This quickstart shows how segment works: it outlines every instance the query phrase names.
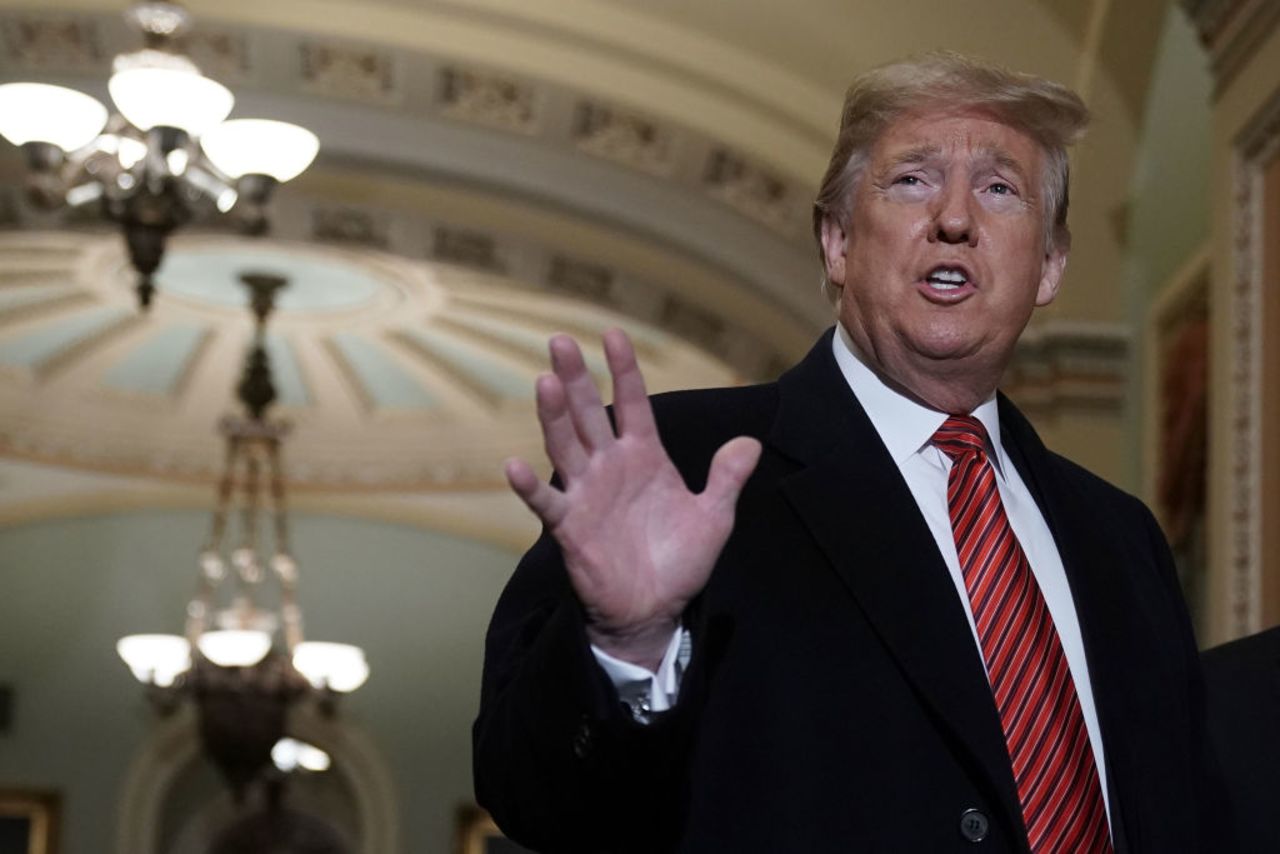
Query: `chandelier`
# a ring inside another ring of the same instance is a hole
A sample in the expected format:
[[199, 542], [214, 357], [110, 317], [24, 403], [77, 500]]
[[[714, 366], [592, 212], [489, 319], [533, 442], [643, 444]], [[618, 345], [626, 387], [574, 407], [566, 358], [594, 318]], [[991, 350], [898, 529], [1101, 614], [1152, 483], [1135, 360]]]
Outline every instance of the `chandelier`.
[[[281, 448], [289, 423], [266, 415], [276, 395], [265, 345], [265, 329], [277, 292], [287, 281], [275, 275], [247, 273], [240, 276], [248, 288], [257, 330], [236, 392], [245, 414], [223, 418], [218, 427], [227, 447], [209, 531], [198, 557], [198, 588], [186, 611], [186, 637], [160, 634], [131, 635], [120, 639], [116, 649], [162, 713], [172, 712], [185, 697], [195, 701], [204, 750], [224, 774], [238, 800], [274, 759], [281, 768], [281, 754], [295, 750], [297, 743], [287, 738], [287, 713], [294, 703], [309, 697], [317, 701], [323, 713], [332, 713], [337, 695], [357, 689], [370, 674], [362, 649], [351, 645], [304, 640], [302, 611], [295, 596], [299, 569], [290, 549]], [[264, 607], [263, 589], [273, 577], [276, 606]]]
[[121, 227], [138, 282], [136, 288], [141, 308], [149, 307], [154, 291], [153, 275], [160, 266], [169, 234], [193, 219], [226, 216], [244, 233], [261, 234], [268, 228], [265, 206], [275, 185], [295, 177], [309, 166], [318, 152], [317, 136], [300, 126], [272, 120], [243, 118], [227, 120], [235, 100], [228, 88], [203, 75], [181, 48], [192, 21], [187, 11], [172, 0], [144, 0], [126, 11], [126, 20], [143, 38], [141, 50], [116, 56], [107, 88], [116, 111], [111, 114], [97, 99], [74, 89], [34, 82], [0, 84], [0, 134], [23, 150], [28, 166], [27, 197], [38, 210], [98, 206], [103, 217]]

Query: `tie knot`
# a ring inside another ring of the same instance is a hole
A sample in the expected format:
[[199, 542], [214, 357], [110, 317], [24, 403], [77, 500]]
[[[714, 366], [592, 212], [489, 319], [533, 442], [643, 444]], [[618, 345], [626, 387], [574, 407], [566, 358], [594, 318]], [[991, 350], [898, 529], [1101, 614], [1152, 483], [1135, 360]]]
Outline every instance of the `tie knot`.
[[932, 437], [932, 442], [955, 462], [963, 456], [969, 454], [985, 455], [987, 447], [987, 433], [981, 421], [971, 416], [950, 416]]

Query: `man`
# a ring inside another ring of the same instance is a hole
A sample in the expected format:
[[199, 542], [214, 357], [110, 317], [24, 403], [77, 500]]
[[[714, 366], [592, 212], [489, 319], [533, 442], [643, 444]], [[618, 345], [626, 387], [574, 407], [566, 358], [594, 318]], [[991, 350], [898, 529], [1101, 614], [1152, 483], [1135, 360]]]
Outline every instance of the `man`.
[[546, 525], [504, 592], [490, 627], [481, 711], [474, 730], [477, 796], [513, 839], [545, 851], [817, 852], [1076, 851], [1227, 851], [1207, 754], [1196, 650], [1168, 554], [1155, 523], [1142, 504], [1050, 452], [995, 387], [1034, 308], [1054, 299], [1068, 253], [1066, 151], [1088, 119], [1079, 98], [1055, 84], [944, 53], [873, 70], [850, 88], [833, 157], [815, 207], [815, 230], [839, 324], [775, 384], [647, 397], [629, 343], [616, 331], [604, 338], [615, 394], [611, 426], [575, 343], [561, 335], [551, 341], [552, 373], [537, 380], [538, 413], [558, 480], [546, 485], [520, 460], [506, 467], [511, 486]]

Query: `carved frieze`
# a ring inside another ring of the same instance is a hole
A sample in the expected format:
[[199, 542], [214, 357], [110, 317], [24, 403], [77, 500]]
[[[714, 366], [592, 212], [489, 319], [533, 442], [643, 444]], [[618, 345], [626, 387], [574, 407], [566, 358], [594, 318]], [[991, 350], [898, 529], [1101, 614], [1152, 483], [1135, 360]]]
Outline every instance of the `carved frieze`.
[[614, 279], [613, 271], [605, 266], [570, 258], [557, 254], [552, 256], [547, 278], [547, 285], [552, 291], [598, 303], [607, 303], [611, 301], [611, 289]]
[[64, 16], [26, 15], [4, 21], [3, 32], [5, 49], [10, 62], [31, 69], [67, 71], [82, 71], [96, 69], [105, 63], [97, 21], [86, 17]]
[[243, 32], [210, 28], [202, 26], [185, 36], [187, 53], [204, 74], [226, 84], [241, 83], [250, 77], [251, 63], [248, 36]]
[[386, 217], [367, 210], [350, 207], [332, 207], [320, 206], [313, 209], [311, 219], [312, 226], [311, 235], [314, 241], [352, 245], [382, 249], [389, 248], [388, 224]]
[[301, 74], [304, 89], [320, 95], [388, 104], [396, 101], [399, 96], [393, 56], [387, 52], [379, 49], [309, 41], [300, 44]]
[[781, 233], [788, 234], [793, 231], [798, 194], [785, 179], [763, 166], [751, 162], [746, 158], [722, 146], [711, 151], [703, 176], [704, 186], [710, 195], [741, 213]]
[[572, 134], [573, 143], [579, 150], [653, 175], [663, 176], [671, 174], [675, 161], [674, 131], [651, 118], [623, 108], [587, 101], [578, 104]]
[[506, 265], [499, 255], [495, 236], [484, 232], [448, 226], [438, 226], [433, 230], [432, 245], [432, 257], [438, 261], [457, 264], [487, 271], [502, 272], [506, 270]]
[[516, 133], [531, 134], [538, 129], [535, 108], [536, 89], [531, 82], [504, 74], [485, 72], [448, 65], [439, 71], [439, 95], [442, 114], [450, 118]]

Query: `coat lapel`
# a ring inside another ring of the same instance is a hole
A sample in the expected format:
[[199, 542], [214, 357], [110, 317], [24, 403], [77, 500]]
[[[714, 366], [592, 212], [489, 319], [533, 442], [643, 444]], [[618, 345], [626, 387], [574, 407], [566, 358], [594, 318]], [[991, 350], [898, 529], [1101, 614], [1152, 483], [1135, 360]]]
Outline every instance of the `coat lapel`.
[[835, 365], [828, 332], [804, 361], [780, 380], [780, 409], [769, 444], [801, 463], [801, 468], [782, 482], [782, 490], [906, 676], [989, 787], [988, 796], [1003, 807], [1009, 827], [1021, 829], [1021, 813], [1001, 727], [976, 644], [944, 562], [906, 484], [871, 423]]

